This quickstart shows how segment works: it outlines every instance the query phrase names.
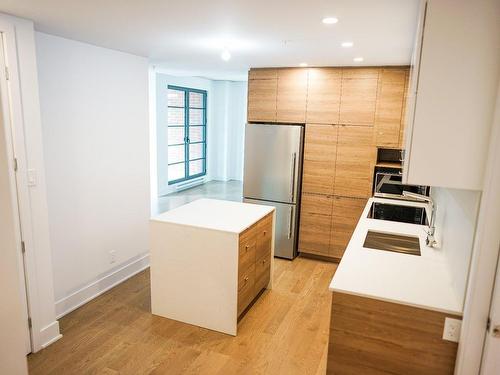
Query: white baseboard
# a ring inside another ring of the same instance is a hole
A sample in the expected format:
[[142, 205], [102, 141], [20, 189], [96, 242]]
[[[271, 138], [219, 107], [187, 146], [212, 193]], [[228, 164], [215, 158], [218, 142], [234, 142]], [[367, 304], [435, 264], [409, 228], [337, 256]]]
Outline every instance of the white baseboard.
[[45, 348], [51, 344], [62, 338], [62, 334], [60, 334], [59, 326], [59, 322], [58, 321], [54, 321], [54, 322], [45, 327], [40, 330], [40, 338], [41, 346], [40, 350]]
[[112, 271], [107, 275], [91, 283], [70, 295], [55, 302], [56, 318], [58, 319], [69, 313], [124, 281], [149, 267], [149, 253], [148, 253], [136, 259], [135, 259], [116, 270]]

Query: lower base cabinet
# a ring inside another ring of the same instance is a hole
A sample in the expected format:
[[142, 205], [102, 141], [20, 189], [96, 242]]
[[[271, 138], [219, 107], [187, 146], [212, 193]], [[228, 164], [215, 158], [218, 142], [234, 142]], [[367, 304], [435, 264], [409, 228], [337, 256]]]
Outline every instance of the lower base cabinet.
[[392, 375], [396, 374], [415, 375], [453, 375], [458, 345], [459, 344], [442, 339], [445, 317], [461, 319], [461, 317], [419, 308], [336, 292], [333, 292], [332, 301], [329, 346], [327, 364], [327, 375], [352, 375], [356, 374], [371, 375]]
[[301, 204], [301, 211], [299, 231], [299, 251], [303, 253], [317, 255], [337, 259], [341, 259], [367, 201], [365, 198], [354, 198], [322, 195], [303, 193]]
[[240, 234], [239, 243], [238, 274], [238, 291], [237, 314], [239, 318], [250, 304], [259, 294], [262, 289], [266, 288], [270, 280], [270, 272], [272, 237], [272, 222], [273, 216], [270, 214]]

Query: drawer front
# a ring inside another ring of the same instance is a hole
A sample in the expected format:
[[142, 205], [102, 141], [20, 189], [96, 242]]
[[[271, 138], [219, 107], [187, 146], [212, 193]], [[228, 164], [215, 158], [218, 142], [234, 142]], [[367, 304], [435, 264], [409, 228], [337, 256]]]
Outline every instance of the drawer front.
[[268, 215], [260, 221], [258, 222], [257, 227], [257, 245], [256, 254], [255, 256], [257, 260], [267, 254], [271, 250], [272, 230], [272, 215]]
[[271, 255], [269, 251], [267, 254], [257, 260], [255, 266], [255, 274], [256, 280], [258, 279], [263, 275], [267, 273], [268, 274], [270, 273], [270, 269]]
[[251, 266], [255, 264], [257, 243], [255, 235], [246, 241], [240, 244], [238, 265], [238, 269], [239, 279], [242, 279], [243, 275]]
[[266, 288], [270, 280], [270, 266], [271, 258], [270, 253], [256, 261], [255, 281], [254, 294], [257, 295], [262, 289]]
[[252, 301], [255, 295], [254, 291], [255, 279], [255, 263], [244, 273], [243, 277], [239, 283], [238, 300], [238, 317]]

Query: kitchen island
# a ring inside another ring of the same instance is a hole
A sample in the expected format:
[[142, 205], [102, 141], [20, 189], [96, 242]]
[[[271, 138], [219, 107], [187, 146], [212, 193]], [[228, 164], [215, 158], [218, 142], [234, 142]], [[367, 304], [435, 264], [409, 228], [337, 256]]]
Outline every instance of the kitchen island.
[[[329, 287], [333, 291], [327, 373], [400, 374], [453, 374], [458, 343], [443, 339], [444, 320], [448, 318], [461, 320], [464, 291], [457, 286], [466, 284], [454, 280], [450, 274], [445, 255], [441, 249], [425, 246], [427, 226], [368, 218], [372, 202], [422, 207], [426, 209], [429, 217], [427, 204], [380, 198], [372, 198], [368, 201]], [[366, 247], [365, 239], [369, 231], [407, 236], [418, 240], [420, 255], [412, 255]]]
[[274, 207], [211, 199], [200, 199], [164, 213], [151, 219], [151, 307], [154, 314], [236, 336], [238, 320], [260, 294], [263, 289], [270, 289], [272, 285], [274, 246]]

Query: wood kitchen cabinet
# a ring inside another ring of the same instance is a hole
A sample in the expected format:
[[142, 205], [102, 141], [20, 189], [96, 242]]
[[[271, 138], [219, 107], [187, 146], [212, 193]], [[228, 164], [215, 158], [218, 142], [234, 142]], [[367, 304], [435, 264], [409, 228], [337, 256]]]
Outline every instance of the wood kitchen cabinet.
[[332, 197], [321, 195], [317, 195], [302, 193], [299, 238], [299, 250], [305, 253], [324, 256], [330, 256], [330, 236], [332, 213], [333, 201]]
[[305, 139], [303, 168], [302, 191], [306, 193], [310, 193], [332, 195], [334, 186], [335, 169], [337, 149], [337, 144], [338, 126], [334, 125], [329, 125], [307, 124], [305, 131]]
[[341, 68], [310, 68], [308, 75], [306, 118], [306, 123], [329, 124], [339, 124], [339, 116], [341, 96], [342, 72]]
[[376, 161], [376, 149], [373, 143], [373, 128], [361, 126], [341, 126], [338, 132], [337, 155], [335, 174], [334, 195], [341, 196], [363, 198], [367, 198], [371, 196], [371, 191], [373, 175], [374, 165]]
[[277, 117], [277, 96], [278, 74], [277, 69], [252, 69], [249, 71], [248, 90], [248, 95], [247, 118], [249, 122], [276, 122]]
[[375, 118], [375, 140], [376, 146], [397, 148], [400, 144], [400, 139], [405, 100], [405, 92], [408, 68], [382, 68], [379, 73], [377, 103]]
[[344, 252], [349, 242], [354, 230], [367, 202], [367, 198], [358, 198], [340, 197], [336, 196], [333, 200], [332, 221], [330, 244], [330, 256], [338, 259], [342, 258]]
[[356, 125], [373, 126], [375, 117], [379, 68], [344, 68], [342, 71], [342, 82], [340, 112], [340, 123]]
[[300, 68], [286, 68], [282, 69], [278, 69], [277, 100], [277, 122], [288, 123], [305, 123], [306, 115], [307, 85], [308, 69]]

